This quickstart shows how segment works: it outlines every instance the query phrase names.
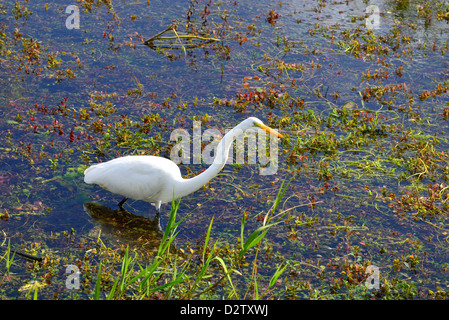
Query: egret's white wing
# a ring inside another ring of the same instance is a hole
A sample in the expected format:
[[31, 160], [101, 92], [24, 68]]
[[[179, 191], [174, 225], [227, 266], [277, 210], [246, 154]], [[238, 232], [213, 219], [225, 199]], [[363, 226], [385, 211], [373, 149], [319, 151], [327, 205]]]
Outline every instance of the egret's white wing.
[[[156, 201], [167, 180], [167, 171], [170, 167], [173, 171], [173, 162], [167, 159], [157, 157], [143, 156], [131, 156], [114, 159], [110, 161], [92, 166], [85, 171], [85, 182], [90, 184], [94, 183], [109, 191], [131, 199], [148, 201], [152, 200]], [[179, 172], [179, 168], [175, 165], [176, 170]]]

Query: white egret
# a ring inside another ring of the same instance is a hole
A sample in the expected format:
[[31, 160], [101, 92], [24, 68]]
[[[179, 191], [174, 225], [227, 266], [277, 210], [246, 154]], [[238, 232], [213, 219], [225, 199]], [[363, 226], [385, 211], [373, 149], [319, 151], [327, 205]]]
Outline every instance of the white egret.
[[84, 171], [84, 181], [88, 184], [96, 184], [109, 191], [125, 198], [117, 204], [120, 208], [128, 198], [149, 202], [154, 204], [159, 215], [161, 204], [168, 203], [194, 192], [203, 186], [219, 173], [227, 162], [229, 150], [235, 137], [241, 135], [249, 128], [258, 127], [283, 139], [281, 134], [267, 126], [260, 120], [254, 117], [250, 117], [242, 122], [227, 133], [217, 146], [215, 158], [209, 168], [195, 177], [187, 179], [182, 178], [179, 167], [172, 160], [156, 156], [139, 155], [125, 156], [91, 166]]

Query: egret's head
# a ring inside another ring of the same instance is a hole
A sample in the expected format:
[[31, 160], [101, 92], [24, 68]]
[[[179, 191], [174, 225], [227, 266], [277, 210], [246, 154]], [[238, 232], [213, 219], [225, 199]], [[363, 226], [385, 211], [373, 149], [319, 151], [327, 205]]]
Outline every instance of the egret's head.
[[239, 126], [242, 126], [244, 130], [245, 129], [256, 127], [260, 128], [264, 130], [268, 133], [273, 134], [279, 137], [280, 138], [284, 138], [282, 135], [275, 130], [267, 126], [259, 119], [255, 117], [250, 117], [242, 122]]

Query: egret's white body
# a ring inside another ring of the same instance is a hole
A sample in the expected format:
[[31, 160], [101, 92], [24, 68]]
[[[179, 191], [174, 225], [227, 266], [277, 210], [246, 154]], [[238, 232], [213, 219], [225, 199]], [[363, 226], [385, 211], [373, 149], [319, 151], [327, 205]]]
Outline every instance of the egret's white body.
[[114, 159], [107, 162], [96, 164], [91, 166], [84, 171], [84, 181], [88, 184], [96, 184], [113, 193], [121, 195], [126, 198], [118, 204], [121, 206], [128, 197], [135, 200], [141, 200], [155, 204], [158, 213], [162, 204], [172, 202], [173, 198], [176, 199], [183, 197], [197, 190], [203, 186], [221, 171], [225, 164], [228, 158], [228, 153], [233, 141], [234, 137], [243, 134], [245, 130], [256, 126], [282, 137], [279, 133], [266, 126], [258, 118], [250, 117], [239, 124], [226, 134], [217, 146], [217, 152], [213, 162], [209, 168], [197, 176], [189, 179], [182, 178], [179, 167], [172, 161], [168, 159], [156, 156], [127, 156]]

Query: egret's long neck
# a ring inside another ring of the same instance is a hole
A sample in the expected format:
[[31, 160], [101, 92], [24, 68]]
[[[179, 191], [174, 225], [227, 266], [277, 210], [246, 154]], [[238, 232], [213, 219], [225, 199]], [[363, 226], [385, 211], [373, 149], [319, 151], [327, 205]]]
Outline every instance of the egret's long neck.
[[229, 151], [233, 143], [235, 137], [243, 133], [243, 131], [237, 127], [235, 127], [224, 136], [218, 145], [216, 150], [216, 154], [213, 162], [207, 170], [200, 174], [192, 178], [179, 181], [175, 184], [175, 197], [177, 198], [182, 197], [195, 191], [202, 187], [220, 172], [226, 163], [228, 159]]

